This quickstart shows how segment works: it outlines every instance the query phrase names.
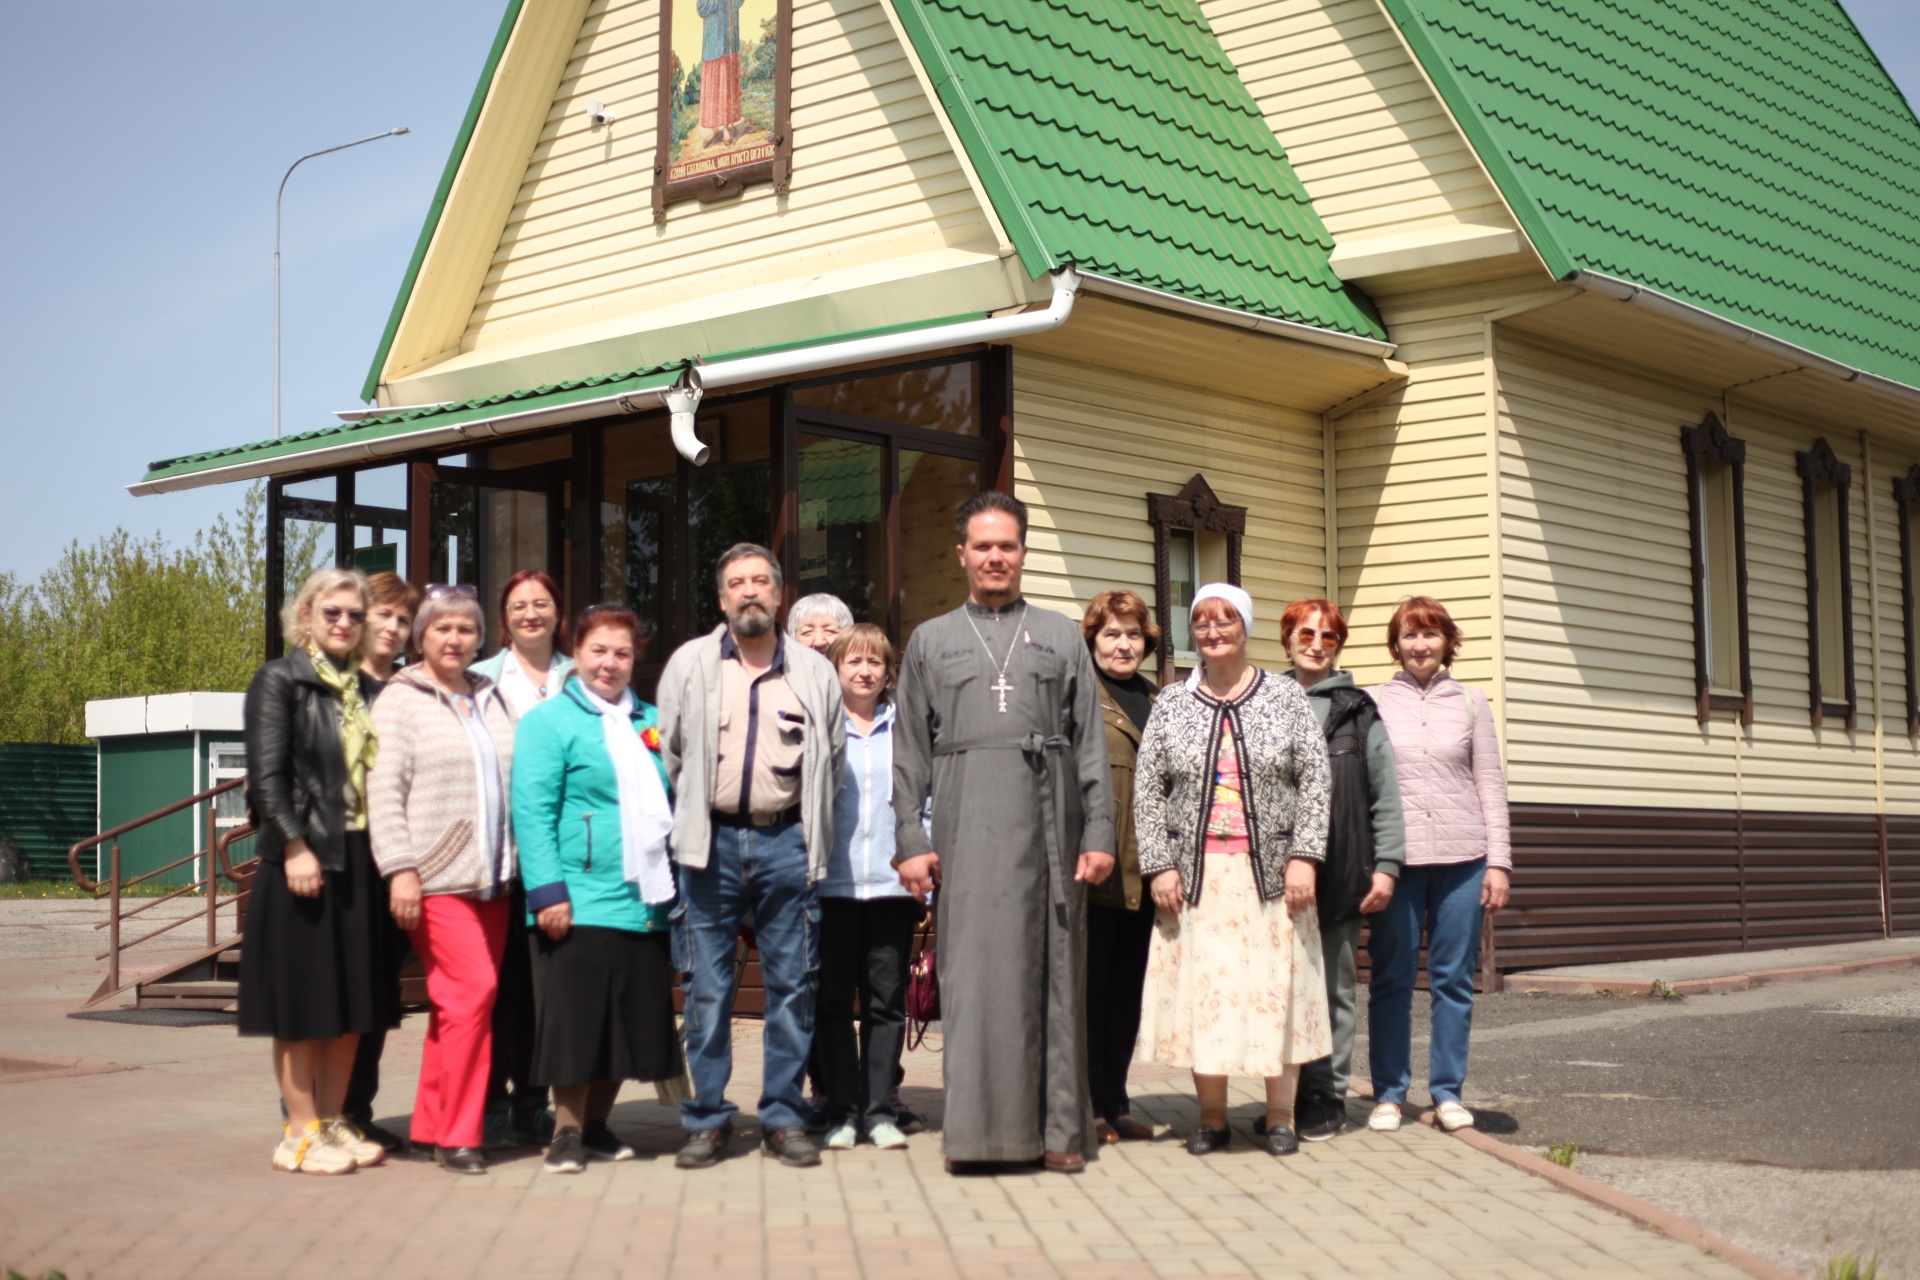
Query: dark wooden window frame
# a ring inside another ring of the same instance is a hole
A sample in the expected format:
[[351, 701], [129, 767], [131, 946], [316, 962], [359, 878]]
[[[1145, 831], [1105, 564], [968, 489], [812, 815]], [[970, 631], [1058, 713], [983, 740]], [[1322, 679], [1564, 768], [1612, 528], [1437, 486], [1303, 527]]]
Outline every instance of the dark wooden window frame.
[[[900, 447], [977, 461], [981, 486], [1012, 492], [1014, 451], [1013, 356], [1009, 346], [985, 346], [933, 354], [909, 361], [858, 367], [734, 395], [709, 397], [702, 406], [702, 417], [723, 413], [732, 403], [768, 398], [771, 445], [769, 506], [774, 549], [787, 576], [789, 604], [797, 577], [797, 434], [802, 429], [884, 438], [889, 444], [889, 477]], [[508, 438], [506, 444], [570, 434], [571, 458], [509, 470], [480, 470], [443, 463], [438, 459], [469, 453], [474, 445], [456, 444], [354, 466], [287, 475], [269, 481], [266, 496], [266, 641], [269, 655], [279, 651], [285, 518], [301, 518], [335, 525], [336, 562], [351, 564], [352, 530], [356, 524], [407, 530], [409, 556], [402, 570], [410, 581], [424, 582], [433, 483], [468, 483], [494, 489], [519, 489], [548, 493], [550, 567], [560, 569], [561, 547], [571, 538], [571, 560], [564, 565], [569, 610], [576, 613], [597, 599], [600, 591], [599, 484], [601, 480], [604, 428], [634, 419], [621, 415]], [[792, 387], [891, 374], [964, 361], [978, 362], [978, 436], [866, 420], [793, 405]], [[354, 477], [360, 470], [407, 465], [407, 511], [354, 504]], [[335, 500], [303, 498], [283, 491], [288, 487], [329, 478], [337, 484]], [[889, 508], [890, 562], [898, 566], [898, 512]], [[900, 584], [894, 582], [888, 620], [897, 638]], [[573, 487], [570, 507], [559, 497], [568, 481]]]
[[1906, 685], [1907, 732], [1911, 736], [1920, 734], [1920, 650], [1914, 634], [1916, 613], [1920, 613], [1920, 602], [1915, 599], [1916, 573], [1920, 573], [1920, 565], [1915, 564], [1912, 549], [1912, 522], [1915, 518], [1914, 508], [1920, 507], [1920, 464], [1914, 464], [1905, 476], [1893, 478], [1893, 490], [1900, 537], [1901, 599]]
[[[1715, 711], [1738, 711], [1742, 726], [1753, 724], [1753, 689], [1751, 671], [1748, 595], [1749, 590], [1744, 493], [1745, 442], [1731, 436], [1717, 415], [1709, 412], [1698, 426], [1681, 430], [1681, 443], [1687, 466], [1687, 474], [1697, 722], [1705, 725]], [[1705, 513], [1701, 504], [1702, 463], [1716, 460], [1732, 467], [1736, 591], [1735, 610], [1738, 646], [1738, 696], [1711, 692], [1707, 646], [1708, 610]]]
[[[1857, 729], [1857, 698], [1854, 653], [1850, 512], [1851, 468], [1839, 460], [1823, 436], [1807, 451], [1796, 452], [1797, 470], [1802, 480], [1809, 652], [1809, 706], [1812, 725], [1820, 728], [1827, 717], [1842, 717], [1848, 730]], [[1834, 487], [1839, 517], [1838, 554], [1841, 578], [1840, 605], [1845, 700], [1833, 700], [1822, 686], [1820, 670], [1822, 657], [1818, 611], [1819, 579], [1816, 516], [1816, 486], [1822, 484]]]
[[660, 0], [656, 148], [652, 189], [653, 222], [665, 222], [669, 204], [692, 197], [706, 203], [738, 196], [748, 185], [772, 181], [777, 195], [785, 195], [790, 185], [792, 140], [790, 123], [793, 31], [793, 0], [776, 0], [776, 50], [773, 155], [767, 160], [670, 182], [668, 176], [672, 122], [671, 93], [672, 27], [674, 0]]
[[1225, 535], [1227, 542], [1229, 583], [1240, 585], [1247, 507], [1222, 504], [1202, 473], [1196, 473], [1175, 495], [1147, 494], [1148, 516], [1154, 532], [1155, 612], [1164, 643], [1160, 647], [1159, 679], [1163, 686], [1172, 678], [1174, 658], [1170, 639], [1172, 635], [1170, 593], [1170, 531], [1177, 529]]

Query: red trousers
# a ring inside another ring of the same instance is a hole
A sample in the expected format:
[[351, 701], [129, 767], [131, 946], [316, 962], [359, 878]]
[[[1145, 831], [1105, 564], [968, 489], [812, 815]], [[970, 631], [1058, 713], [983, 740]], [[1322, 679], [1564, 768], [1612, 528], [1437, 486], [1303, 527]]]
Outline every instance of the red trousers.
[[423, 898], [421, 920], [410, 936], [423, 964], [432, 1011], [423, 1049], [420, 1078], [411, 1125], [411, 1141], [451, 1148], [481, 1146], [492, 1046], [491, 1017], [505, 945], [508, 916], [507, 897], [484, 901], [457, 895], [441, 894]]

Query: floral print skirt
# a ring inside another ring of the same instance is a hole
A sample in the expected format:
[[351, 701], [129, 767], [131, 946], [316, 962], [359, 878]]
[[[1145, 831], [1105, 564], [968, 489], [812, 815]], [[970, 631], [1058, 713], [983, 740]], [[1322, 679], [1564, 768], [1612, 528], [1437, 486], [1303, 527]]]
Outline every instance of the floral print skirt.
[[1202, 900], [1175, 916], [1158, 913], [1150, 950], [1136, 1060], [1190, 1068], [1198, 1074], [1263, 1078], [1280, 1076], [1285, 1067], [1326, 1057], [1332, 1050], [1320, 930], [1314, 909], [1291, 917], [1283, 900], [1267, 902], [1260, 898], [1249, 857], [1208, 852], [1204, 859]]

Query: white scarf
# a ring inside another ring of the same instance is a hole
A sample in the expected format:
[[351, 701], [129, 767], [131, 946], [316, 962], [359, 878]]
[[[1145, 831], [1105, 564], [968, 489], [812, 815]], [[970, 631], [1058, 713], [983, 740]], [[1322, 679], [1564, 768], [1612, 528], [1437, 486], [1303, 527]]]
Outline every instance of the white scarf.
[[642, 899], [652, 906], [667, 903], [675, 897], [675, 885], [667, 848], [672, 825], [671, 807], [660, 774], [630, 719], [635, 701], [631, 690], [625, 690], [618, 704], [601, 699], [582, 681], [579, 687], [590, 705], [601, 717], [606, 747], [616, 776], [619, 798], [624, 878], [638, 887]]

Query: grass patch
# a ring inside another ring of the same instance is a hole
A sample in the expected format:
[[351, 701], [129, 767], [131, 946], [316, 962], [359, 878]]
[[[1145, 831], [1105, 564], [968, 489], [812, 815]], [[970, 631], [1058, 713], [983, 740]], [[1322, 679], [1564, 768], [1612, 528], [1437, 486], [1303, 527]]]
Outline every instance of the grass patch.
[[[0, 901], [28, 899], [89, 899], [96, 896], [83, 891], [71, 881], [47, 880], [31, 880], [13, 884], [0, 884]], [[123, 898], [161, 898], [180, 886], [150, 881], [121, 890]]]
[[[9, 1266], [5, 1273], [5, 1280], [67, 1280], [66, 1273], [56, 1270], [50, 1270], [42, 1273], [37, 1277], [31, 1277]], [[8, 888], [17, 886], [0, 886], [0, 888]]]
[[1572, 1170], [1577, 1154], [1577, 1145], [1571, 1142], [1563, 1142], [1549, 1146], [1545, 1157], [1552, 1163], [1564, 1169]]
[[1821, 1280], [1877, 1280], [1880, 1275], [1876, 1254], [1863, 1263], [1854, 1251], [1850, 1250], [1828, 1259], [1824, 1269], [1820, 1274]]
[[1686, 997], [1676, 992], [1665, 980], [1655, 979], [1652, 984], [1650, 995], [1654, 998], [1667, 1001], [1682, 1001]]

